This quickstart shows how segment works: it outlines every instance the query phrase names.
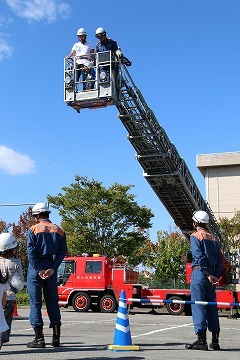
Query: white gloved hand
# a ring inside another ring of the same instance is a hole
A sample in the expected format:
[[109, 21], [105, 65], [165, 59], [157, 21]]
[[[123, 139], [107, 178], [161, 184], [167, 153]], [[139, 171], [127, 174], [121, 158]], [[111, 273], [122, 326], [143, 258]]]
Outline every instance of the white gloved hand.
[[116, 51], [116, 56], [120, 58], [124, 55], [123, 54], [120, 48], [119, 47]]

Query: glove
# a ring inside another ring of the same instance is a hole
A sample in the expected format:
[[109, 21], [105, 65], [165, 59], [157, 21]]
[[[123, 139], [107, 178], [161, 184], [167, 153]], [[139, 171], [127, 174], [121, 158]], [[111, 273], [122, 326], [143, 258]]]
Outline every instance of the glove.
[[119, 47], [116, 51], [116, 55], [118, 58], [122, 58], [123, 56], [122, 52], [120, 48]]

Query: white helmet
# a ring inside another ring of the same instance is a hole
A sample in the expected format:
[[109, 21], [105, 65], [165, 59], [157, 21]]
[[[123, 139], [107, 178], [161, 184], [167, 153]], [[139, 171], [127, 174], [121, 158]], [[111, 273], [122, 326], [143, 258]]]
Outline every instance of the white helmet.
[[46, 212], [48, 213], [52, 213], [51, 212], [49, 209], [48, 205], [45, 203], [37, 203], [37, 204], [33, 206], [32, 211], [32, 215], [35, 215]]
[[11, 249], [13, 249], [17, 247], [18, 245], [18, 243], [14, 236], [10, 233], [1, 233], [0, 236], [0, 252], [5, 252]]
[[198, 223], [202, 223], [207, 224], [209, 223], [209, 215], [204, 211], [196, 211], [193, 215], [192, 220]]
[[87, 36], [87, 34], [84, 28], [79, 28], [77, 32], [77, 36], [83, 35]]
[[101, 27], [99, 27], [96, 31], [95, 37], [99, 39], [104, 35], [106, 35], [106, 31]]

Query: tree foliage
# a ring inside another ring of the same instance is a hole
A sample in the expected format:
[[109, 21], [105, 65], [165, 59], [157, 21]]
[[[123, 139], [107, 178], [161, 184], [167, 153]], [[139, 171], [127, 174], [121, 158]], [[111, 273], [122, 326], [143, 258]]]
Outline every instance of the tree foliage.
[[7, 232], [11, 232], [17, 240], [18, 242], [18, 249], [17, 256], [21, 259], [23, 270], [24, 277], [26, 278], [27, 274], [28, 261], [26, 243], [27, 245], [28, 230], [34, 223], [35, 225], [35, 220], [31, 215], [31, 208], [28, 208], [28, 210], [20, 215], [18, 223], [12, 222], [14, 223], [6, 223], [5, 221], [1, 220], [0, 221], [0, 233]]
[[32, 225], [36, 223], [36, 220], [32, 217], [31, 212], [31, 208], [28, 208], [28, 210], [20, 215], [18, 223], [13, 223], [11, 224], [12, 228], [12, 232], [18, 241], [19, 246], [18, 247], [18, 257], [20, 257], [22, 261], [23, 272], [25, 279], [27, 275], [28, 260], [27, 253], [27, 246], [28, 230]]
[[160, 282], [163, 283], [176, 285], [176, 282], [185, 283], [185, 265], [187, 258], [187, 254], [190, 248], [189, 242], [181, 233], [177, 232], [178, 231], [169, 233], [161, 230], [157, 232], [158, 239], [156, 244], [154, 244], [149, 240], [145, 242], [145, 246], [141, 249], [142, 259], [143, 263], [147, 266], [154, 269], [154, 275], [152, 278], [152, 283], [154, 281], [155, 285]]
[[5, 221], [1, 220], [0, 221], [0, 233], [3, 233], [8, 231], [11, 226], [11, 224], [7, 224]]
[[122, 255], [127, 258], [129, 264], [135, 265], [139, 263], [138, 253], [146, 238], [145, 229], [149, 229], [152, 226], [150, 221], [153, 216], [152, 211], [144, 206], [139, 206], [135, 200], [135, 195], [129, 193], [132, 185], [125, 186], [117, 183], [114, 184], [107, 189], [99, 182], [94, 179], [90, 180], [86, 177], [75, 175], [75, 182], [71, 183], [69, 187], [62, 187], [63, 192], [55, 196], [48, 195], [48, 200], [52, 207], [58, 209], [59, 214], [62, 218], [61, 226], [65, 229], [67, 237], [68, 248], [71, 255], [76, 255], [80, 253], [98, 253], [106, 255], [112, 258], [116, 256]]
[[239, 259], [240, 237], [240, 211], [239, 211], [230, 219], [229, 219], [225, 217], [220, 218], [219, 223], [220, 228], [222, 233], [222, 236], [229, 248], [229, 253], [230, 259], [229, 257], [228, 262], [230, 262], [231, 268], [231, 273], [232, 279], [237, 279], [237, 277], [239, 273]]
[[240, 211], [239, 211], [230, 219], [229, 219], [225, 217], [221, 217], [219, 221], [219, 226], [222, 232], [223, 237], [228, 244], [229, 247], [236, 248], [240, 248]]

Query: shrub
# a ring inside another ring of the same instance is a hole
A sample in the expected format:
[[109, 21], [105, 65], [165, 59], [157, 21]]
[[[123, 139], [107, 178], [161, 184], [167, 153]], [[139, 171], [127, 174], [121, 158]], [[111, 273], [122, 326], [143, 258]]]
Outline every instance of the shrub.
[[28, 294], [26, 290], [27, 289], [24, 289], [20, 291], [16, 294], [17, 300], [17, 302], [19, 306], [29, 306], [29, 301]]
[[[29, 303], [29, 299], [28, 295], [27, 290], [25, 287], [24, 289], [20, 291], [16, 294], [17, 300], [18, 307], [19, 306], [27, 306], [31, 305]], [[45, 304], [44, 298], [42, 302], [43, 304], [44, 306]]]

